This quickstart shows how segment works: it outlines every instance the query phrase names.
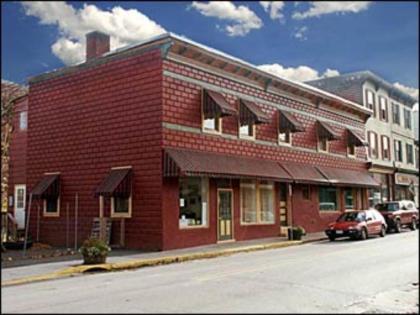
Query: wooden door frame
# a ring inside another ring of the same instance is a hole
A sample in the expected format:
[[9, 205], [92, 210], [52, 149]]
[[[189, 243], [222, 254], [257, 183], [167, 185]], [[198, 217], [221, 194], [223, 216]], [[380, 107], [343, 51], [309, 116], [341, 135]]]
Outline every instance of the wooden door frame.
[[[216, 208], [217, 216], [217, 235], [216, 235], [218, 243], [235, 241], [234, 236], [234, 189], [232, 188], [217, 188], [217, 210]], [[219, 238], [220, 234], [219, 232], [220, 228], [219, 215], [219, 208], [220, 210], [219, 203], [220, 205], [219, 191], [227, 191], [231, 192], [231, 235], [232, 235], [231, 239], [227, 240], [220, 240]]]

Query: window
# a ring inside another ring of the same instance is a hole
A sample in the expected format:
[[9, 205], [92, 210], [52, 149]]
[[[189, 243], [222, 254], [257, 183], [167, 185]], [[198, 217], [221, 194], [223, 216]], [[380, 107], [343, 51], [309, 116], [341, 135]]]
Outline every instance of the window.
[[407, 157], [406, 157], [408, 165], [409, 164], [414, 164], [413, 155], [413, 146], [410, 144], [406, 144], [406, 153]]
[[244, 125], [240, 125], [239, 132], [240, 137], [243, 138], [255, 138], [255, 124], [246, 124]]
[[388, 121], [388, 112], [387, 107], [388, 109], [387, 103], [387, 99], [385, 97], [381, 96], [379, 97], [380, 105], [380, 119], [384, 121]]
[[349, 156], [355, 156], [356, 154], [356, 148], [354, 144], [349, 144], [347, 147], [347, 152]]
[[419, 168], [419, 150], [417, 146], [415, 149], [415, 167], [418, 168]]
[[368, 133], [369, 139], [368, 137], [369, 145], [369, 156], [372, 158], [378, 158], [378, 153], [377, 136], [375, 132], [369, 131]]
[[319, 139], [318, 137], [318, 150], [321, 151], [328, 152], [329, 148], [329, 143], [327, 138], [323, 138]]
[[376, 110], [374, 92], [370, 90], [366, 90], [366, 107], [372, 110], [373, 110], [373, 117], [377, 116], [376, 115]]
[[404, 122], [405, 128], [410, 129], [411, 129], [411, 114], [410, 110], [406, 109], [404, 109]]
[[25, 186], [17, 185], [15, 189], [16, 189], [16, 208], [23, 209], [25, 208]]
[[215, 115], [215, 117], [206, 117], [204, 114], [203, 125], [203, 129], [206, 131], [208, 131], [220, 133], [221, 131], [221, 125], [222, 119], [219, 115]]
[[395, 158], [396, 161], [401, 162], [403, 161], [402, 154], [402, 142], [398, 140], [394, 140], [394, 144]]
[[269, 181], [242, 180], [240, 185], [241, 195], [241, 222], [244, 224], [258, 224], [273, 223], [275, 222], [274, 209], [274, 182]]
[[22, 111], [21, 113], [20, 111], [19, 120], [19, 129], [23, 131], [26, 130], [27, 130], [27, 111]]
[[278, 136], [278, 139], [279, 143], [284, 144], [291, 144], [292, 135], [289, 130], [284, 132], [280, 132]]
[[399, 124], [398, 125], [400, 124], [400, 106], [398, 104], [394, 103], [392, 103], [393, 120], [394, 125], [395, 124]]
[[302, 196], [304, 200], [311, 200], [311, 192], [310, 185], [305, 185], [303, 186], [302, 187]]
[[184, 178], [180, 178], [179, 183], [179, 228], [194, 227], [202, 227], [207, 226], [208, 218], [208, 195], [209, 185], [208, 178], [192, 177], [188, 177]]
[[382, 142], [382, 159], [385, 160], [390, 160], [390, 156], [389, 141], [389, 137], [385, 136], [381, 136]]
[[337, 211], [338, 207], [337, 196], [337, 189], [334, 187], [319, 187], [319, 210], [322, 211]]
[[347, 188], [344, 190], [345, 208], [346, 210], [355, 209], [355, 202], [354, 198], [353, 189], [351, 188]]
[[60, 206], [60, 200], [59, 196], [47, 196], [47, 197], [43, 199], [44, 216], [59, 216]]
[[115, 196], [111, 197], [111, 217], [117, 218], [131, 217], [132, 209], [132, 200], [131, 195], [129, 196]]

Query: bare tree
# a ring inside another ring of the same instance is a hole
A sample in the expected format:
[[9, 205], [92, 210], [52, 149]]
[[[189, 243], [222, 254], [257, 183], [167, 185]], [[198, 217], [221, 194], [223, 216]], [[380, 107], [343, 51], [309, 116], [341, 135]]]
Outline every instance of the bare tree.
[[[17, 84], [7, 81], [2, 80], [1, 85], [1, 192], [2, 190], [1, 198], [1, 210], [2, 214], [7, 212], [8, 196], [9, 165], [10, 156], [9, 155], [9, 150], [12, 136], [13, 128], [14, 105], [16, 100], [27, 93], [27, 89]], [[3, 228], [8, 228], [3, 226], [4, 223], [2, 219], [2, 224], [1, 243], [3, 240]]]

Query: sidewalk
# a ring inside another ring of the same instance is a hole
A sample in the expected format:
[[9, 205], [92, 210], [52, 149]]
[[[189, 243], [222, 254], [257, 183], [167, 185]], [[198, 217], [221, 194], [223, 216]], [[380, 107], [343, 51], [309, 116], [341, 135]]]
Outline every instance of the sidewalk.
[[241, 252], [246, 252], [267, 249], [273, 249], [302, 244], [303, 243], [326, 239], [325, 233], [312, 233], [303, 237], [302, 241], [288, 241], [286, 237], [280, 237], [260, 239], [202, 246], [183, 249], [155, 252], [151, 252], [134, 254], [132, 251], [121, 251], [122, 255], [116, 255], [108, 257], [106, 264], [89, 266], [82, 265], [83, 261], [80, 259], [50, 263], [41, 263], [29, 266], [6, 268], [2, 268], [2, 286], [13, 285], [60, 278], [78, 275], [93, 269], [107, 271], [116, 271], [178, 262], [198, 259], [202, 259], [228, 255]]

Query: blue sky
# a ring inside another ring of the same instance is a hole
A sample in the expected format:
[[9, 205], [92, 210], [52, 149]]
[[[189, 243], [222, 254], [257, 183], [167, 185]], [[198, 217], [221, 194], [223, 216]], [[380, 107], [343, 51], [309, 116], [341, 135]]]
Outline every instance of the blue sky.
[[71, 2], [55, 4], [39, 3], [2, 2], [2, 78], [24, 84], [28, 77], [70, 64], [82, 61], [84, 49], [83, 35], [94, 28], [111, 33], [113, 47], [120, 47], [168, 31], [183, 35], [201, 43], [225, 52], [257, 65], [264, 65], [265, 69], [289, 78], [302, 81], [330, 75], [368, 69], [376, 73], [392, 83], [398, 82], [404, 86], [418, 88], [418, 32], [419, 14], [418, 2], [344, 2], [340, 3], [276, 2], [227, 2], [223, 3], [193, 2]]

